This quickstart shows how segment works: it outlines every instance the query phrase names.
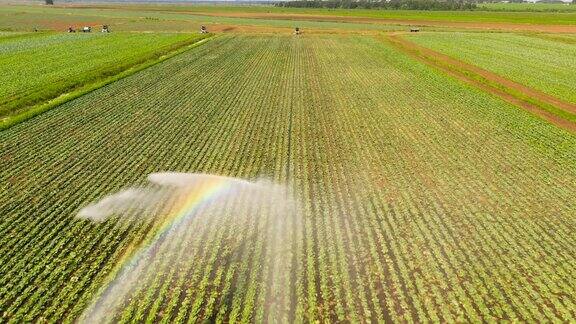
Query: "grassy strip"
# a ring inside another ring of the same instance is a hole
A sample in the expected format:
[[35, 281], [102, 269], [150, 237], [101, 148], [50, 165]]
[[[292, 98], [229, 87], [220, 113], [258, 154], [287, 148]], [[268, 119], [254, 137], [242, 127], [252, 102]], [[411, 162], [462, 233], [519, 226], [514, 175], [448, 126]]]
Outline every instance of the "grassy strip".
[[483, 3], [478, 5], [478, 10], [508, 12], [576, 12], [576, 6], [570, 5], [563, 3]]
[[394, 10], [372, 9], [346, 9], [338, 8], [334, 9], [322, 8], [297, 8], [261, 6], [197, 5], [175, 4], [149, 5], [144, 4], [89, 4], [77, 6], [78, 10], [95, 9], [104, 9], [138, 11], [147, 11], [193, 13], [223, 13], [227, 14], [234, 13], [300, 14], [305, 15], [340, 16], [348, 17], [413, 20], [455, 21], [476, 23], [480, 22], [536, 24], [551, 25], [572, 25], [576, 23], [574, 19], [576, 11], [569, 10], [561, 12], [557, 12], [514, 10], [510, 11], [482, 9], [466, 11], [439, 11], [417, 10]]
[[531, 33], [526, 33], [522, 35], [524, 35], [530, 37], [546, 40], [572, 45], [576, 45], [576, 38], [572, 38], [560, 35], [554, 34]]
[[[499, 90], [515, 97], [521, 100], [553, 114], [564, 119], [572, 122], [576, 122], [576, 115], [561, 109], [553, 105], [536, 99], [527, 95], [522, 92], [505, 86], [501, 84], [487, 79], [473, 72], [454, 65], [443, 63], [435, 59], [435, 63], [442, 64], [448, 68], [458, 72], [482, 84]], [[427, 58], [433, 60], [433, 58]]]
[[429, 55], [417, 48], [406, 48], [398, 42], [394, 40], [394, 37], [389, 37], [388, 40], [397, 45], [405, 48], [405, 50], [411, 51], [416, 55], [428, 61], [434, 65], [464, 76], [485, 86], [498, 90], [524, 102], [550, 113], [565, 120], [572, 122], [576, 122], [576, 115], [561, 109], [553, 105], [534, 98], [523, 93], [523, 92], [507, 87], [504, 85], [490, 80], [478, 74], [463, 67], [452, 64], [438, 59], [433, 56]]
[[149, 61], [137, 63], [117, 74], [100, 79], [94, 82], [77, 87], [74, 91], [63, 94], [56, 98], [46, 102], [29, 107], [24, 111], [18, 114], [6, 117], [0, 120], [0, 132], [17, 124], [39, 115], [47, 111], [102, 87], [119, 80], [164, 61], [202, 44], [209, 40], [213, 36], [209, 36], [204, 38], [195, 39], [193, 44], [186, 43], [182, 44], [176, 49], [170, 48], [172, 51], [156, 53]]
[[173, 51], [197, 41], [202, 38], [197, 36], [193, 38], [158, 47], [150, 52], [142, 55], [136, 59], [116, 59], [117, 64], [103, 66], [99, 68], [81, 73], [79, 78], [72, 82], [62, 79], [59, 81], [47, 83], [40, 89], [33, 93], [25, 92], [19, 95], [10, 95], [5, 98], [0, 98], [0, 120], [11, 115], [18, 115], [36, 105], [45, 103], [49, 101], [57, 98], [63, 94], [75, 91], [75, 90], [107, 78], [118, 74], [134, 66], [145, 63], [158, 58], [165, 54]]
[[[0, 5], [0, 15], [12, 20], [9, 15], [13, 12], [20, 12], [28, 15], [35, 14], [41, 14], [44, 20], [47, 14], [51, 16], [72, 14], [95, 18], [106, 16], [118, 19], [117, 23], [121, 21], [132, 20], [138, 17], [146, 17], [170, 20], [188, 20], [187, 14], [194, 13], [200, 15], [209, 13], [216, 14], [245, 14], [249, 13], [262, 14], [291, 14], [386, 19], [400, 20], [457, 22], [480, 23], [508, 23], [534, 25], [576, 25], [576, 11], [556, 12], [499, 11], [489, 10], [455, 11], [388, 10], [370, 9], [336, 9], [314, 8], [287, 8], [267, 6], [187, 5], [179, 4], [175, 5], [171, 4], [155, 5], [143, 4], [109, 3], [107, 4], [89, 4], [70, 6], [57, 6], [48, 10], [42, 7], [19, 5]], [[5, 27], [14, 28], [14, 23], [8, 24], [8, 19], [4, 24], [0, 24], [0, 28]], [[27, 18], [37, 21], [32, 15]]]

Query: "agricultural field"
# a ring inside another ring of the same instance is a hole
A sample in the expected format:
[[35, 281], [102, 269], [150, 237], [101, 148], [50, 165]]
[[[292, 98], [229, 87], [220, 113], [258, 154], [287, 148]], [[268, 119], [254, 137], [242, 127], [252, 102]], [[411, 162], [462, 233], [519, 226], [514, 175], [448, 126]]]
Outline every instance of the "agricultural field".
[[[0, 316], [7, 321], [200, 322], [204, 321], [257, 322], [383, 322], [576, 321], [576, 247], [574, 243], [576, 192], [576, 136], [484, 91], [446, 75], [404, 53], [377, 36], [341, 35], [231, 35], [216, 37], [184, 53], [108, 85], [0, 132], [0, 309]], [[174, 198], [139, 212], [134, 205], [105, 219], [93, 209], [107, 204], [102, 198], [133, 186], [140, 203], [151, 193], [179, 182], [173, 178], [202, 180], [186, 195], [186, 209]], [[189, 209], [205, 190], [223, 187], [231, 190], [206, 206]], [[132, 223], [121, 216], [146, 214]]]
[[3, 33], [0, 39], [0, 65], [2, 69], [0, 76], [0, 120], [6, 120], [26, 112], [32, 107], [63, 95], [104, 80], [139, 64], [148, 62], [201, 39], [200, 35], [177, 34], [114, 33], [109, 35], [97, 33], [86, 34], [82, 33], [67, 34], [63, 33]]
[[576, 6], [565, 3], [500, 3], [494, 3], [485, 3], [479, 4], [479, 10], [505, 11], [514, 12], [576, 12]]
[[211, 11], [203, 12], [183, 12], [167, 7], [160, 7], [164, 10], [147, 7], [126, 8], [122, 7], [105, 7], [105, 9], [64, 7], [48, 8], [35, 6], [0, 6], [0, 30], [25, 31], [30, 31], [32, 21], [34, 26], [42, 30], [64, 30], [70, 25], [92, 24], [96, 22], [103, 24], [110, 24], [116, 31], [197, 32], [199, 25], [208, 25], [210, 30], [217, 31], [247, 27], [269, 32], [275, 29], [287, 29], [288, 34], [295, 25], [303, 28], [333, 32], [337, 30], [352, 31], [378, 31], [399, 30], [403, 27], [387, 24], [378, 24], [355, 22], [323, 21], [291, 18], [279, 19], [256, 17], [233, 17], [222, 15], [212, 15]]
[[429, 33], [418, 35], [410, 35], [406, 37], [418, 44], [432, 49], [480, 67], [568, 102], [576, 105], [576, 93], [575, 89], [576, 79], [576, 47], [574, 41], [574, 35], [553, 35], [543, 34], [527, 35], [507, 33], [483, 33], [457, 32], [455, 33]]
[[[539, 4], [535, 6], [521, 6], [517, 4], [492, 4], [482, 5], [478, 10], [468, 11], [437, 11], [415, 10], [389, 10], [357, 9], [353, 10], [343, 9], [311, 8], [297, 8], [266, 6], [235, 6], [193, 5], [187, 4], [183, 5], [165, 4], [152, 6], [131, 4], [102, 4], [97, 7], [103, 9], [119, 9], [125, 11], [152, 10], [170, 13], [173, 12], [203, 14], [209, 14], [219, 16], [227, 16], [238, 14], [246, 17], [261, 14], [279, 15], [276, 19], [283, 20], [282, 15], [287, 19], [291, 19], [290, 15], [325, 17], [343, 17], [372, 18], [386, 20], [440, 21], [451, 22], [492, 23], [528, 24], [555, 25], [576, 25], [576, 9], [572, 6], [568, 6], [556, 4]], [[562, 12], [546, 12], [549, 10], [531, 10], [531, 8], [551, 8]]]
[[31, 33], [21, 32], [4, 32], [0, 31], [0, 41], [4, 41], [8, 39], [20, 37], [30, 34]]
[[375, 33], [393, 30], [405, 30], [407, 26], [415, 25], [424, 26], [428, 30], [443, 30], [447, 28], [464, 28], [505, 30], [509, 29], [531, 31], [569, 32], [576, 33], [576, 12], [555, 13], [543, 12], [453, 11], [362, 10], [318, 9], [283, 8], [268, 6], [206, 6], [188, 5], [184, 6], [168, 5], [129, 5], [109, 4], [79, 7], [62, 5], [53, 7], [37, 6], [3, 5], [0, 2], [0, 30], [11, 31], [30, 31], [35, 27], [41, 30], [51, 30], [62, 31], [70, 25], [101, 24], [109, 24], [117, 31], [196, 32], [199, 25], [208, 25], [210, 30], [220, 32], [234, 31], [249, 32], [289, 32], [296, 26], [317, 32], [330, 33]]

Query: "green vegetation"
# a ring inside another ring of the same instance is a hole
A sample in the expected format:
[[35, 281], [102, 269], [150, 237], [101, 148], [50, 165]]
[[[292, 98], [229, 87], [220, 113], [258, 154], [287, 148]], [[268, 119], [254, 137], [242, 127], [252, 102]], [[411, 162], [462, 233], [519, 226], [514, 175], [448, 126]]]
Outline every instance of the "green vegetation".
[[477, 5], [480, 10], [502, 11], [515, 12], [576, 12], [576, 6], [571, 4], [563, 3], [482, 3]]
[[491, 23], [508, 23], [531, 24], [554, 25], [576, 25], [576, 12], [564, 13], [522, 12], [499, 12], [477, 11], [428, 11], [406, 10], [382, 10], [360, 9], [355, 10], [335, 9], [305, 9], [291, 8], [283, 13], [295, 13], [334, 16], [361, 17], [396, 20], [402, 20], [452, 22]]
[[[304, 28], [350, 30], [388, 30], [396, 28], [397, 21], [408, 22], [412, 21], [446, 23], [510, 23], [532, 25], [536, 24], [569, 26], [576, 25], [576, 12], [555, 13], [543, 12], [503, 12], [481, 11], [438, 11], [358, 9], [288, 8], [265, 6], [186, 6], [164, 5], [153, 6], [131, 5], [103, 5], [99, 8], [62, 8], [4, 5], [0, 5], [0, 30], [31, 31], [33, 27], [51, 30], [62, 30], [68, 26], [94, 23], [109, 24], [116, 30], [133, 31], [197, 31], [201, 24], [231, 25], [292, 28], [296, 25]], [[361, 22], [357, 21], [343, 23], [339, 17], [350, 19], [372, 18], [384, 20], [377, 23], [371, 21]], [[319, 16], [340, 21], [341, 22], [318, 21], [318, 19], [304, 19]], [[302, 17], [274, 17], [266, 18], [267, 14], [278, 15], [305, 15]], [[59, 22], [54, 24], [49, 22]]]
[[[208, 13], [219, 14], [249, 13], [262, 14], [268, 13], [275, 14], [295, 14], [352, 17], [361, 17], [396, 20], [415, 20], [434, 21], [467, 22], [518, 23], [527, 24], [560, 25], [576, 25], [576, 12], [562, 13], [534, 12], [507, 12], [485, 11], [443, 11], [389, 10], [358, 9], [354, 10], [315, 8], [294, 8], [259, 6], [168, 6], [156, 6], [155, 10], [167, 12], [183, 12], [203, 14]], [[111, 11], [120, 10], [130, 10], [132, 6], [122, 6], [113, 10], [114, 6], [110, 6]], [[143, 10], [149, 10], [149, 6], [141, 7], [135, 6]]]
[[[211, 16], [201, 12], [188, 13], [179, 11], [172, 11], [171, 7], [161, 7], [162, 10], [154, 10], [152, 6], [131, 8], [91, 9], [55, 8], [20, 6], [0, 6], [0, 29], [26, 31], [30, 31], [34, 25], [42, 30], [65, 30], [69, 25], [80, 26], [84, 24], [105, 23], [111, 25], [114, 31], [144, 31], [197, 32], [201, 25], [253, 26], [263, 28], [287, 28], [291, 29], [295, 26], [326, 30], [345, 30], [349, 31], [368, 30], [382, 31], [402, 29], [404, 27], [391, 25], [364, 23], [348, 23], [292, 19], [269, 19]], [[196, 6], [190, 8], [196, 11]]]
[[576, 104], [576, 92], [574, 88], [576, 81], [576, 47], [570, 41], [571, 37], [538, 35], [534, 37], [523, 35], [507, 33], [464, 33], [454, 32], [449, 34], [441, 33], [428, 33], [417, 35], [409, 35], [408, 38], [416, 43], [480, 67], [568, 102]]
[[550, 34], [536, 33], [534, 34], [530, 34], [531, 37], [535, 37], [540, 38], [546, 40], [550, 40], [567, 44], [572, 44], [572, 45], [576, 44], [576, 34]]
[[4, 32], [0, 31], [0, 41], [4, 41], [9, 39], [23, 37], [28, 35], [32, 35], [30, 33], [20, 32]]
[[394, 10], [472, 10], [476, 8], [476, 3], [465, 1], [455, 1], [451, 0], [447, 1], [421, 0], [403, 0], [381, 1], [370, 1], [362, 0], [358, 1], [340, 0], [316, 0], [302, 1], [296, 0], [294, 1], [283, 1], [275, 3], [275, 7], [307, 8], [354, 9], [371, 9]]
[[[269, 260], [274, 254], [260, 238], [268, 232], [262, 219], [237, 227], [210, 220], [198, 223], [191, 232], [188, 263], [174, 265], [168, 257], [159, 267], [160, 272], [146, 272], [115, 316], [116, 321], [179, 322], [226, 321], [254, 322], [307, 321], [335, 322], [384, 321], [406, 322], [576, 321], [576, 248], [573, 242], [576, 170], [576, 137], [514, 106], [450, 78], [392, 48], [381, 40], [363, 36], [320, 36], [287, 37], [275, 36], [224, 36], [74, 100], [0, 133], [0, 313], [3, 320], [70, 322], [77, 319], [136, 246], [159, 229], [150, 219], [131, 227], [114, 219], [98, 224], [74, 217], [82, 206], [128, 186], [142, 184], [149, 173], [165, 170], [219, 174], [251, 179], [265, 177], [290, 186], [300, 202], [302, 225], [289, 218], [285, 230], [297, 240], [285, 248], [292, 252], [290, 277], [277, 278], [273, 287], [264, 284], [276, 276]], [[287, 301], [286, 308], [279, 307], [278, 300]]]
[[136, 33], [90, 34], [45, 34], [22, 34], [6, 39], [0, 37], [0, 64], [3, 68], [3, 72], [0, 76], [0, 115], [1, 125], [13, 123], [13, 119], [19, 120], [23, 114], [28, 116], [28, 110], [37, 110], [34, 106], [41, 105], [41, 112], [46, 109], [44, 104], [48, 101], [66, 95], [55, 102], [59, 104], [75, 96], [74, 91], [84, 93], [86, 89], [92, 89], [97, 85], [137, 65], [146, 63], [199, 40], [202, 36], [185, 34], [140, 34]]
[[[159, 5], [155, 6], [129, 5], [106, 5], [100, 7], [111, 9], [122, 10], [145, 11], [152, 10], [170, 12], [221, 13], [263, 13], [286, 14], [303, 14], [337, 16], [367, 17], [378, 18], [400, 18], [427, 20], [438, 20], [442, 21], [454, 19], [460, 21], [477, 22], [488, 21], [495, 22], [553, 24], [569, 24], [574, 25], [574, 6], [555, 4], [545, 4], [527, 5], [509, 3], [511, 4], [478, 4], [479, 9], [471, 12], [429, 11], [356, 9], [356, 10], [316, 8], [298, 8], [276, 7], [257, 5], [253, 6], [197, 5]], [[545, 10], [532, 10], [528, 8], [543, 8], [556, 9], [551, 12]], [[559, 10], [565, 14], [558, 15]]]

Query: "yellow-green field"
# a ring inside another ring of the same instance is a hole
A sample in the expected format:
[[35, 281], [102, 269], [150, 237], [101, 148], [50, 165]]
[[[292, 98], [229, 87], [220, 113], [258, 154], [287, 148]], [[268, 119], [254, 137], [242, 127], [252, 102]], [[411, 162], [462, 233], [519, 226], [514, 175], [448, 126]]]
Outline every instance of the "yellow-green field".
[[[179, 7], [139, 6], [137, 10], [2, 5], [0, 15], [24, 12], [0, 23], [0, 28], [22, 31], [0, 33], [0, 60], [13, 60], [10, 72], [23, 78], [7, 78], [0, 88], [40, 97], [41, 85], [52, 86], [56, 94], [78, 86], [103, 68], [116, 68], [111, 80], [0, 131], [0, 320], [4, 322], [166, 323], [225, 322], [576, 322], [576, 247], [573, 243], [576, 223], [576, 131], [570, 119], [547, 119], [543, 108], [523, 94], [488, 86], [468, 64], [502, 77], [569, 102], [557, 109], [569, 111], [573, 97], [553, 82], [571, 83], [571, 34], [513, 31], [492, 34], [476, 27], [429, 26], [408, 37], [405, 25], [368, 22], [335, 22], [306, 18], [302, 35], [292, 35], [292, 17], [243, 18], [220, 15], [208, 26], [212, 36], [199, 43], [199, 20]], [[112, 34], [66, 34], [53, 26], [106, 22], [112, 24]], [[446, 57], [400, 46], [393, 39], [402, 39], [462, 62], [462, 67], [438, 64]], [[169, 55], [130, 73], [125, 64], [160, 52], [170, 47]], [[271, 8], [185, 7], [211, 18], [217, 10], [250, 13]], [[529, 49], [531, 70], [517, 73], [523, 59], [514, 54]], [[26, 19], [53, 32], [25, 32]], [[489, 55], [509, 58], [509, 65], [488, 62]], [[553, 58], [545, 44], [563, 49]], [[549, 65], [547, 58], [562, 65], [562, 74]]]

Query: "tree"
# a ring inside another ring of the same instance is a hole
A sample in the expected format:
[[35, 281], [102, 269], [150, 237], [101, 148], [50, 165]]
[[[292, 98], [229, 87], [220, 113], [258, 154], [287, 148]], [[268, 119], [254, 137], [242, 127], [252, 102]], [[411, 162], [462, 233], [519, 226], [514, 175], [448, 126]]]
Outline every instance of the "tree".
[[45, 4], [48, 5], [53, 5], [54, 4], [54, 0], [45, 0]]

